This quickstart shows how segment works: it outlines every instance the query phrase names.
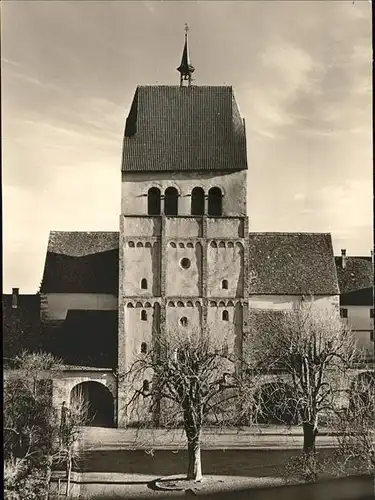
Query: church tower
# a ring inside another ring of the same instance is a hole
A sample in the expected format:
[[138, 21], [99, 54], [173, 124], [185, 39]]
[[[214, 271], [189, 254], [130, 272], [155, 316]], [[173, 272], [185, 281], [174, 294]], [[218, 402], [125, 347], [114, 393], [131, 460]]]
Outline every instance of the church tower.
[[119, 316], [118, 357], [119, 378], [118, 389], [118, 427], [126, 425], [126, 417], [123, 410], [128, 391], [125, 383], [121, 382], [121, 374], [125, 373], [135, 356], [147, 351], [155, 334], [163, 335], [172, 330], [184, 334], [192, 329], [227, 339], [229, 349], [241, 349], [242, 336], [246, 329], [248, 286], [248, 221], [246, 207], [247, 166], [245, 128], [231, 86], [196, 86], [192, 84], [193, 67], [188, 54], [188, 34], [186, 29], [182, 60], [178, 69], [180, 76], [180, 86], [139, 86], [135, 92], [125, 128], [122, 163], [122, 195], [120, 225]]

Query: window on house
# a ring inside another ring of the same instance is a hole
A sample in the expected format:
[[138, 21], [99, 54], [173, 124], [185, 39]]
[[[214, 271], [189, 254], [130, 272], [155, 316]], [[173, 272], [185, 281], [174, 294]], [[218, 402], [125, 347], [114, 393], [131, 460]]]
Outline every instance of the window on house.
[[222, 194], [221, 190], [217, 187], [214, 187], [209, 190], [208, 195], [208, 215], [213, 216], [221, 216], [222, 214]]
[[147, 319], [147, 314], [146, 310], [142, 310], [141, 313], [141, 319], [142, 321], [146, 321]]
[[348, 309], [344, 308], [341, 308], [340, 311], [340, 317], [342, 318], [346, 318], [344, 319], [348, 318]]
[[160, 215], [161, 211], [161, 196], [160, 191], [157, 187], [153, 187], [149, 189], [148, 194], [148, 215]]
[[229, 320], [229, 314], [227, 310], [224, 310], [222, 313], [222, 320], [227, 321]]
[[146, 289], [148, 288], [147, 279], [143, 278], [141, 281], [141, 289]]
[[205, 194], [203, 189], [199, 187], [195, 187], [192, 191], [191, 196], [191, 215], [204, 215], [205, 201]]
[[228, 289], [228, 282], [225, 278], [223, 281], [222, 279], [221, 287], [222, 285], [222, 289]]
[[168, 187], [165, 191], [164, 198], [164, 214], [167, 215], [173, 216], [174, 215], [178, 215], [178, 192], [176, 188], [172, 187]]
[[141, 344], [141, 352], [142, 354], [146, 354], [147, 352], [147, 343], [143, 342]]
[[370, 308], [370, 318], [373, 319], [374, 319], [374, 308]]

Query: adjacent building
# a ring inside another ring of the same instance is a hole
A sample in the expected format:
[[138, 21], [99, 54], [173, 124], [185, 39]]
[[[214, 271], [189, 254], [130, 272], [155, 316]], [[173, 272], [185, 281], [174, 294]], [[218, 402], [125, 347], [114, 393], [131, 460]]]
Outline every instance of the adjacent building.
[[346, 249], [341, 249], [341, 256], [335, 257], [338, 279], [340, 290], [340, 314], [343, 321], [347, 322], [351, 329], [355, 333], [357, 340], [357, 344], [363, 353], [365, 359], [374, 359], [374, 263], [373, 250], [370, 257], [364, 256], [347, 256]]

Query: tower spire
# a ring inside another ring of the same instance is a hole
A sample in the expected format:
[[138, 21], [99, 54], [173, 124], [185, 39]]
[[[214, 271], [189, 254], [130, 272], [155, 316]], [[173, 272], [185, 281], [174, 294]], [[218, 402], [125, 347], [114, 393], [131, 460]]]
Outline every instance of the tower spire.
[[192, 74], [196, 69], [191, 65], [188, 48], [188, 35], [189, 27], [185, 22], [185, 42], [180, 66], [176, 70], [180, 72], [180, 86], [183, 86], [183, 82], [187, 80], [187, 85], [190, 86], [192, 81]]

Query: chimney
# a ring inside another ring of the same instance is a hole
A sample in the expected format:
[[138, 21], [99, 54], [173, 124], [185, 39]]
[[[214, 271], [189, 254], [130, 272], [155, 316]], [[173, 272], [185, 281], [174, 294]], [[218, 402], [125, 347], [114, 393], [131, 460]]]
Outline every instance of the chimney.
[[346, 249], [341, 249], [341, 261], [342, 269], [345, 269], [346, 265]]
[[12, 288], [12, 307], [13, 309], [17, 309], [19, 304], [19, 288]]

